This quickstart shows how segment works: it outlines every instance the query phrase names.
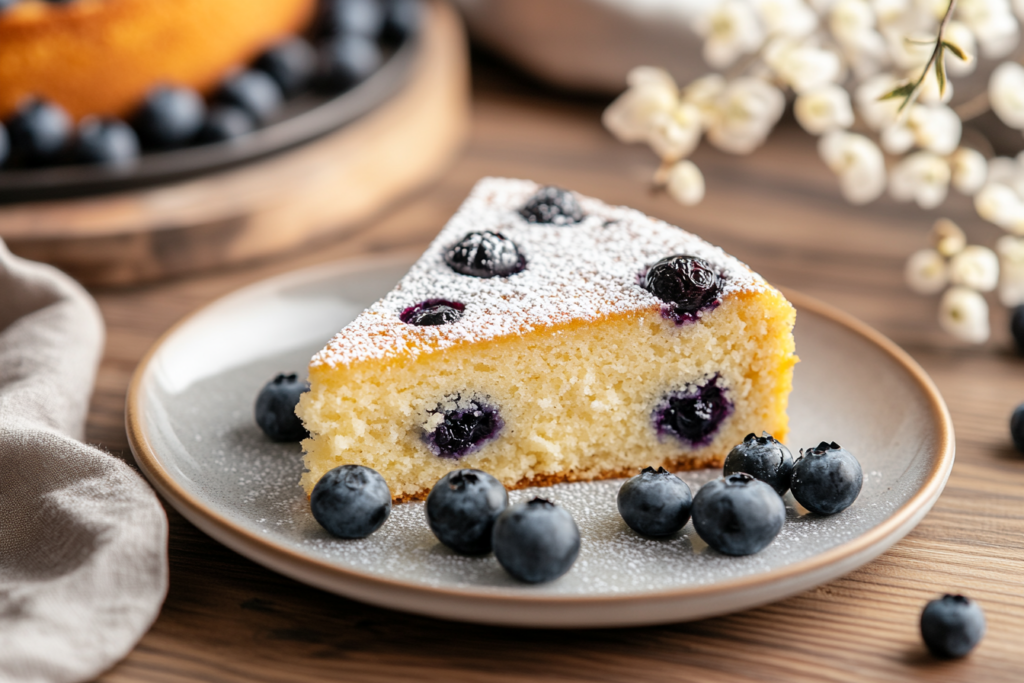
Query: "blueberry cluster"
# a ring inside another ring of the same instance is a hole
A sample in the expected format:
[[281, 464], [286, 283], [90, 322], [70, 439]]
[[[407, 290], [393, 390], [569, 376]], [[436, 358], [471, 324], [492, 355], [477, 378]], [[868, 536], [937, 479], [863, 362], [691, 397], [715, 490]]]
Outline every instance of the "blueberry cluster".
[[[35, 167], [66, 163], [98, 164], [115, 167], [130, 166], [144, 151], [171, 149], [238, 138], [275, 119], [288, 99], [312, 89], [330, 96], [350, 89], [374, 73], [384, 61], [384, 52], [416, 31], [420, 9], [418, 0], [322, 0], [311, 35], [289, 37], [263, 52], [250, 67], [228, 75], [208, 101], [191, 88], [168, 85], [155, 86], [128, 121], [108, 117], [86, 116], [77, 125], [59, 104], [40, 98], [27, 99], [7, 121], [0, 123], [0, 166]], [[0, 11], [14, 3], [0, 3]]]
[[798, 502], [817, 514], [833, 514], [850, 506], [860, 492], [862, 481], [860, 464], [851, 454], [834, 443], [824, 443], [806, 451], [795, 463], [789, 450], [765, 431], [760, 437], [750, 434], [728, 454], [723, 470], [723, 477], [706, 484], [692, 498], [689, 487], [677, 477], [661, 468], [657, 471], [647, 468], [620, 487], [617, 507], [625, 523], [636, 532], [653, 537], [669, 535], [681, 529], [691, 517], [697, 534], [712, 548], [727, 555], [750, 555], [767, 547], [781, 531], [786, 519], [786, 507], [781, 496], [791, 489]]
[[[425, 504], [427, 524], [438, 540], [455, 552], [467, 555], [482, 555], [493, 551], [498, 562], [514, 578], [527, 583], [539, 583], [554, 580], [569, 571], [579, 554], [581, 540], [578, 528], [570, 513], [564, 508], [544, 499], [536, 498], [510, 506], [507, 491], [497, 479], [483, 471], [474, 469], [460, 469], [449, 472], [434, 485]], [[357, 465], [345, 465], [330, 470], [316, 484], [310, 498], [311, 511], [315, 519], [330, 533], [341, 538], [362, 538], [374, 532], [385, 522], [391, 511], [391, 494], [386, 482], [375, 470]]]

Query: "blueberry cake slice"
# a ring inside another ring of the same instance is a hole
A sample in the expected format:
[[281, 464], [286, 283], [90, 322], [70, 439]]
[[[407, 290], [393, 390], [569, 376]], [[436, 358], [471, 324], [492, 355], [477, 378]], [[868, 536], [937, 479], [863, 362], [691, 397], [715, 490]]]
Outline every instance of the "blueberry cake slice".
[[301, 482], [308, 493], [324, 473], [341, 464], [363, 464], [381, 473], [398, 501], [422, 498], [447, 471], [467, 467], [484, 470], [511, 487], [631, 475], [646, 466], [687, 469], [721, 464], [728, 451], [748, 433], [766, 430], [782, 440], [787, 430], [786, 410], [795, 360], [792, 330], [796, 312], [783, 296], [739, 261], [686, 231], [629, 209], [523, 180], [485, 178], [399, 284], [334, 337], [310, 362], [311, 387], [296, 409], [312, 436], [304, 442], [306, 471]]

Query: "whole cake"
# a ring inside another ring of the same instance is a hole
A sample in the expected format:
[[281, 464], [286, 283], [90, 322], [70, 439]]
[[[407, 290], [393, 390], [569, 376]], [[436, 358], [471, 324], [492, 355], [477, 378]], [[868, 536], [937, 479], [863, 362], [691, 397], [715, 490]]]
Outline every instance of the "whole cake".
[[77, 0], [60, 3], [24, 0], [0, 11], [0, 119], [11, 114], [26, 97], [39, 97], [59, 104], [76, 119], [89, 114], [123, 117], [131, 113], [154, 85], [167, 83], [192, 87], [205, 93], [217, 86], [228, 71], [243, 66], [275, 41], [303, 29], [312, 17], [316, 0], [176, 0], [170, 3], [151, 0]]
[[721, 464], [726, 454], [749, 433], [765, 430], [782, 440], [787, 432], [787, 404], [795, 358], [792, 331], [796, 313], [781, 293], [733, 257], [684, 230], [631, 210], [523, 180], [484, 178], [396, 288], [341, 331], [310, 362], [310, 388], [296, 408], [311, 436], [304, 441], [306, 470], [301, 482], [308, 494], [324, 472], [344, 463], [366, 465], [383, 475], [397, 501], [422, 498], [446, 471], [466, 467], [484, 470], [511, 487], [631, 475], [644, 466], [687, 469]]

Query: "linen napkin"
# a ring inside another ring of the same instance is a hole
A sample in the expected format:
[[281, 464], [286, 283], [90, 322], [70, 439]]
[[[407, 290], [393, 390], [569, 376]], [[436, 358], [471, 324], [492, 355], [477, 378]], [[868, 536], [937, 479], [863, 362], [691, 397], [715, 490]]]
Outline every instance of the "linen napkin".
[[20, 683], [85, 681], [93, 678], [126, 655], [154, 621], [167, 591], [167, 519], [154, 493], [137, 473], [117, 458], [80, 442], [105, 334], [97, 304], [79, 285], [56, 269], [13, 256], [0, 239], [0, 681]]

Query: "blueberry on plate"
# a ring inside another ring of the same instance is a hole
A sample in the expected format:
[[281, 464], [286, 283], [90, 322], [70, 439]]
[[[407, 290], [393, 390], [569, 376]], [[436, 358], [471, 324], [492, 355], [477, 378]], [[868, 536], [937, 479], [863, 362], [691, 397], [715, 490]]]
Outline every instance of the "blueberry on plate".
[[332, 93], [343, 92], [362, 82], [378, 69], [382, 61], [381, 51], [376, 42], [360, 35], [342, 35], [323, 43], [320, 47], [318, 55], [318, 72], [317, 83], [320, 89]]
[[144, 146], [156, 148], [171, 148], [185, 145], [191, 142], [203, 125], [206, 113], [206, 105], [202, 97], [195, 90], [185, 87], [161, 86], [150, 91], [135, 117], [133, 124]]
[[482, 471], [474, 469], [460, 469], [448, 473], [435, 484], [427, 498], [425, 510], [429, 527], [440, 542], [459, 553], [474, 555], [490, 552], [492, 545], [492, 534], [495, 520], [508, 506], [508, 495], [503, 485], [494, 477]]
[[527, 222], [560, 225], [567, 225], [580, 222], [583, 218], [583, 213], [574, 195], [570, 192], [554, 186], [545, 186], [529, 199], [525, 205], [519, 209], [519, 213]]
[[224, 104], [217, 104], [210, 108], [202, 128], [197, 138], [198, 143], [211, 143], [234, 139], [252, 132], [256, 127], [256, 123], [246, 111], [237, 106]]
[[392, 507], [391, 493], [385, 480], [376, 470], [360, 465], [343, 465], [330, 470], [322, 476], [314, 487], [310, 497], [310, 509], [317, 522], [334, 536], [350, 539], [364, 538], [380, 528], [390, 515]]
[[480, 278], [503, 277], [520, 272], [526, 268], [526, 259], [519, 251], [515, 243], [499, 233], [487, 231], [469, 232], [462, 240], [445, 251], [444, 260], [452, 269], [461, 274]]
[[656, 472], [652, 467], [647, 467], [620, 487], [617, 498], [618, 511], [627, 525], [636, 532], [643, 535], [656, 537], [670, 535], [681, 529], [689, 519], [692, 505], [692, 496], [689, 486], [677, 476], [660, 467]]
[[63, 108], [53, 103], [39, 99], [30, 99], [23, 103], [7, 123], [12, 160], [28, 165], [40, 165], [54, 162], [64, 152], [72, 138], [73, 126], [71, 118]]
[[1010, 431], [1016, 450], [1020, 452], [1024, 453], [1024, 404], [1020, 404], [1015, 409], [1011, 417], [1010, 424]]
[[980, 641], [986, 631], [986, 621], [982, 610], [978, 603], [964, 596], [947, 594], [941, 598], [930, 601], [922, 612], [920, 623], [922, 637], [929, 651], [935, 656], [941, 658], [958, 658], [967, 655]]
[[296, 36], [287, 39], [266, 50], [257, 60], [254, 66], [270, 75], [278, 85], [286, 97], [293, 96], [308, 86], [315, 75], [317, 66], [317, 51], [306, 39]]
[[215, 99], [226, 104], [239, 107], [251, 116], [258, 123], [266, 123], [281, 107], [284, 99], [281, 88], [269, 74], [261, 70], [250, 69], [241, 71], [227, 78], [222, 84]]
[[10, 142], [6, 127], [0, 121], [0, 167], [2, 167], [8, 156], [10, 151]]
[[296, 406], [302, 393], [309, 391], [309, 383], [299, 380], [295, 373], [279, 374], [262, 388], [256, 400], [255, 409], [256, 422], [268, 437], [276, 441], [285, 442], [295, 442], [307, 437], [308, 433], [295, 411]]
[[493, 550], [498, 561], [505, 570], [516, 579], [529, 583], [538, 583], [554, 580], [569, 571], [578, 556], [580, 548], [580, 536], [578, 528], [570, 513], [562, 507], [544, 499], [535, 498], [527, 502], [521, 502], [507, 508], [497, 519], [494, 525], [492, 540]]
[[118, 119], [109, 119], [93, 117], [86, 117], [79, 124], [76, 148], [76, 160], [85, 163], [96, 163], [111, 166], [122, 166], [129, 165], [137, 159], [140, 153], [140, 145], [137, 133], [126, 123]]
[[696, 532], [709, 546], [722, 553], [737, 556], [754, 554], [768, 546], [782, 529], [786, 516], [785, 504], [780, 496], [767, 484], [745, 473], [738, 473], [714, 480], [701, 487], [693, 500], [692, 517]]
[[694, 314], [703, 307], [711, 305], [718, 297], [721, 291], [721, 281], [709, 263], [698, 257], [690, 255], [674, 255], [662, 259], [650, 267], [644, 276], [642, 287], [671, 306], [677, 314]]
[[386, 21], [385, 8], [381, 0], [326, 0], [322, 6], [319, 20], [321, 33], [329, 36], [360, 35], [374, 40], [381, 33]]
[[794, 497], [803, 507], [812, 512], [824, 515], [835, 514], [849, 507], [859, 495], [863, 481], [862, 469], [859, 462], [852, 454], [835, 443], [822, 442], [816, 447], [801, 451], [801, 457], [795, 462], [790, 487]]
[[793, 457], [788, 448], [766, 432], [762, 431], [762, 436], [758, 437], [752, 433], [747, 435], [742, 443], [734, 447], [727, 456], [724, 463], [723, 474], [727, 475], [742, 472], [749, 474], [755, 478], [768, 484], [781, 496], [789, 489], [794, 463]]

